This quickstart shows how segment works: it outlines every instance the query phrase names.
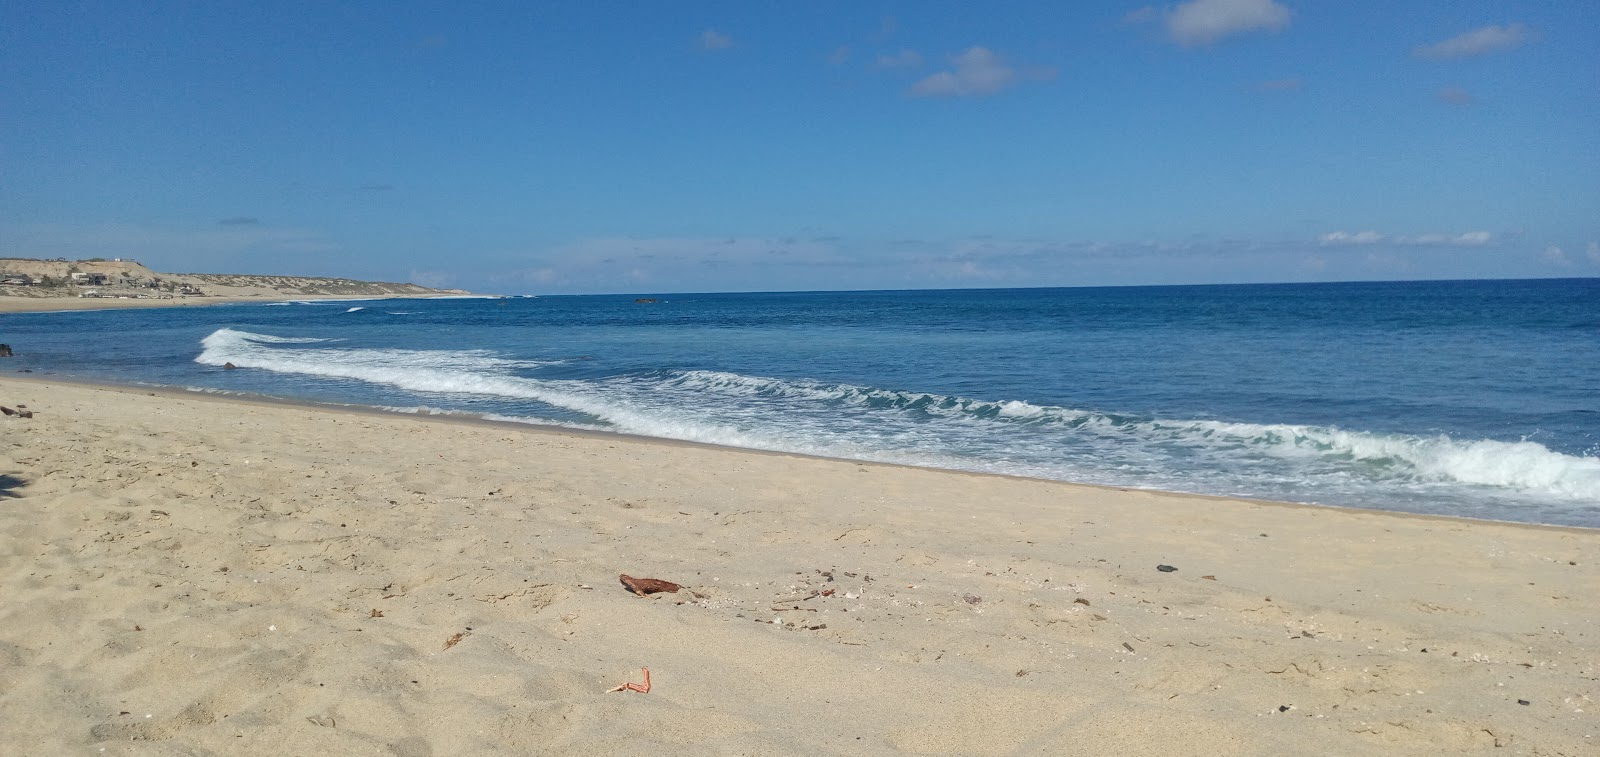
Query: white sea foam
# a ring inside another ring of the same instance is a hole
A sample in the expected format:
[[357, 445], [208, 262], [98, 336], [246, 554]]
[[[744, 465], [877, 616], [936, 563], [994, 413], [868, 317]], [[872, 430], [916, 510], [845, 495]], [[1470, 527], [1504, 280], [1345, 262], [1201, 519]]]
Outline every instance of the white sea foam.
[[366, 308], [358, 305], [357, 307], [351, 307], [344, 312], [351, 313], [363, 310]]
[[[199, 363], [353, 380], [423, 393], [538, 402], [593, 420], [545, 420], [537, 408], [527, 410], [539, 422], [733, 446], [1109, 483], [1186, 488], [1205, 478], [1217, 493], [1252, 493], [1241, 475], [1291, 491], [1308, 477], [1372, 488], [1415, 486], [1484, 487], [1540, 499], [1582, 503], [1600, 501], [1600, 458], [1562, 454], [1532, 441], [1471, 440], [1363, 432], [1311, 426], [1138, 418], [1010, 400], [994, 401], [803, 380], [776, 379], [713, 371], [683, 371], [588, 380], [542, 379], [516, 375], [550, 363], [505, 358], [486, 351], [348, 349], [316, 344], [325, 340], [279, 337], [222, 328], [204, 339]], [[490, 417], [526, 421], [529, 417], [508, 413]]]

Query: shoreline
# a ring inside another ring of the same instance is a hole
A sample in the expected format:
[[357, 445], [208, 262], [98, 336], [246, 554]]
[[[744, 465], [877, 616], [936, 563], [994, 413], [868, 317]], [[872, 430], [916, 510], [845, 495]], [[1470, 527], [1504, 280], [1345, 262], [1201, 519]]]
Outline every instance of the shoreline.
[[109, 297], [90, 298], [72, 297], [20, 297], [0, 296], [0, 314], [44, 313], [55, 312], [87, 312], [111, 310], [154, 308], [195, 307], [238, 304], [305, 301], [355, 301], [401, 299], [448, 299], [464, 296], [462, 295], [378, 294], [374, 295], [305, 295], [217, 296], [162, 299], [125, 299]]
[[[820, 458], [253, 398], [0, 376], [0, 404], [27, 404], [34, 418], [0, 416], [0, 576], [0, 680], [7, 681], [0, 740], [39, 752], [306, 754], [746, 753], [773, 754], [1291, 754], [1315, 742], [1321, 755], [1589, 753], [1600, 736], [1592, 701], [1600, 696], [1600, 641], [1592, 632], [1592, 597], [1600, 594], [1600, 534], [1586, 530], [1200, 497]], [[646, 599], [624, 591], [618, 573], [677, 582], [683, 590]], [[610, 691], [644, 668], [654, 679], [650, 693]]]
[[744, 447], [594, 429], [583, 429], [543, 423], [493, 419], [470, 413], [414, 413], [366, 405], [325, 402], [267, 395], [212, 391], [162, 385], [121, 384], [73, 376], [0, 375], [0, 380], [39, 384], [56, 383], [128, 394], [152, 394], [174, 399], [198, 399], [217, 402], [251, 404], [366, 416], [422, 420], [427, 422], [487, 427], [528, 433], [572, 436], [601, 440], [614, 439], [634, 443], [686, 447], [869, 466], [943, 473], [952, 475], [1022, 481], [1107, 492], [1134, 493], [1255, 506], [1347, 512], [1449, 523], [1489, 524], [1600, 535], [1600, 527], [1593, 527], [1506, 520], [1375, 508], [1277, 500], [1162, 489], [1127, 487], [986, 471], [975, 471]]

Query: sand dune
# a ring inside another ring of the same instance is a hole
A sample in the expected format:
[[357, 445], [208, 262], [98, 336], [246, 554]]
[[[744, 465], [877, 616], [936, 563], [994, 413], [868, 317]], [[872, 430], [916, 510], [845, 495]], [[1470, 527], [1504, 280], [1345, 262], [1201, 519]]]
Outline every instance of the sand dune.
[[[26, 404], [36, 417], [0, 419], [0, 743], [20, 754], [978, 754], [1596, 754], [1600, 665], [1594, 624], [1600, 588], [1600, 533], [1106, 489], [481, 424], [0, 378], [0, 405]], [[618, 573], [670, 579], [686, 590], [643, 599], [623, 590]], [[606, 692], [650, 667], [651, 692]]]

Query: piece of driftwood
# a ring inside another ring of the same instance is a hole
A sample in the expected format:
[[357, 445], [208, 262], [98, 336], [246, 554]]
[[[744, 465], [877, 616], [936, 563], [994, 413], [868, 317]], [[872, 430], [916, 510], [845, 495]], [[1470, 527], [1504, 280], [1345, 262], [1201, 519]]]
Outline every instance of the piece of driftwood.
[[629, 591], [637, 595], [642, 596], [663, 592], [674, 593], [678, 592], [682, 587], [675, 583], [659, 579], [649, 578], [635, 578], [625, 574], [619, 574], [619, 580]]

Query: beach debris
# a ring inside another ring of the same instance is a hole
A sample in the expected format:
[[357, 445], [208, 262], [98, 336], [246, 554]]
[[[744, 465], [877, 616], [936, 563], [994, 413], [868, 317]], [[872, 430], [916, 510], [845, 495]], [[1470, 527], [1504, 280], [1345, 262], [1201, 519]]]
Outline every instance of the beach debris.
[[649, 693], [651, 686], [650, 672], [648, 667], [642, 667], [643, 684], [637, 684], [626, 682], [613, 688], [609, 689], [607, 693], [626, 691], [633, 691], [641, 693]]
[[1091, 604], [1089, 600], [1082, 598], [1077, 598], [1074, 600], [1074, 604], [1079, 604], [1087, 606], [1090, 606]]
[[1213, 575], [1205, 575], [1200, 577], [1205, 580], [1217, 581], [1216, 577]]
[[1130, 644], [1126, 642], [1122, 642], [1122, 647], [1131, 653], [1135, 652], [1135, 648]]
[[651, 578], [635, 578], [625, 574], [619, 574], [619, 581], [632, 593], [639, 596], [645, 596], [661, 592], [674, 593], [678, 592], [682, 586], [673, 582]]
[[25, 409], [15, 409], [8, 407], [0, 406], [0, 412], [7, 416], [17, 416], [21, 418], [32, 418], [34, 414], [30, 411]]
[[462, 632], [459, 632], [450, 637], [444, 644], [443, 649], [448, 650], [460, 642], [471, 634], [470, 630]]
[[380, 610], [375, 608], [370, 611], [369, 618], [380, 618], [384, 617], [384, 613]]
[[1531, 705], [1531, 701], [1524, 699], [1518, 699], [1517, 701], [1518, 705], [1527, 706]]
[[1015, 677], [1023, 677], [1028, 675], [1028, 671], [1024, 669], [1025, 670], [1019, 670], [1015, 673]]
[[820, 592], [819, 595], [825, 597], [833, 596], [835, 593], [835, 589], [827, 589]]
[[1165, 564], [1161, 564], [1157, 566], [1157, 570], [1161, 572], [1167, 573], [1174, 572], [1178, 570], [1176, 567], [1169, 565]]
[[982, 602], [982, 597], [971, 594], [967, 594], [963, 596], [963, 600], [970, 605], [976, 605]]
[[1278, 708], [1278, 712], [1283, 713], [1281, 712], [1286, 712], [1293, 708], [1292, 706], [1286, 705], [1280, 705]]

